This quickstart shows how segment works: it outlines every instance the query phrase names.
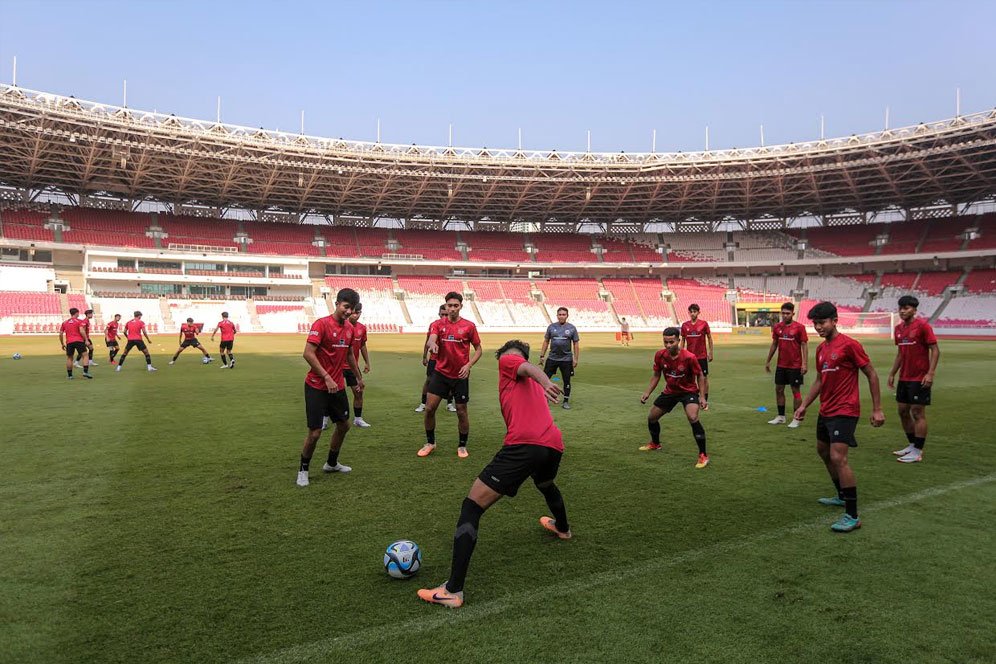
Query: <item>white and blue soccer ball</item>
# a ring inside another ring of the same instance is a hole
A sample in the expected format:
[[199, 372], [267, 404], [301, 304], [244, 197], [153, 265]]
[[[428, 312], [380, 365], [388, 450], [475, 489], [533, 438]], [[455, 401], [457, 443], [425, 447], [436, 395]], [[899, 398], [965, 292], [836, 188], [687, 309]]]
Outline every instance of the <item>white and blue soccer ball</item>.
[[12, 355], [12, 359], [14, 360], [18, 360], [22, 359], [22, 355], [18, 352], [16, 352]]
[[399, 540], [389, 545], [384, 555], [384, 568], [391, 577], [399, 579], [410, 578], [417, 573], [421, 565], [421, 552], [419, 547], [415, 542], [408, 540]]

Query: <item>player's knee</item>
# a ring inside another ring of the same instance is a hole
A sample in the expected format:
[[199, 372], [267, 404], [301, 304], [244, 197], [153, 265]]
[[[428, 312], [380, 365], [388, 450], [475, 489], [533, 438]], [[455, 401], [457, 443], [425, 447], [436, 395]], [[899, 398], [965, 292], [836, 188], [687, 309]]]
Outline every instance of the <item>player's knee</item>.
[[847, 445], [836, 444], [838, 445], [832, 445], [830, 451], [830, 460], [834, 465], [839, 467], [846, 466], [848, 457], [847, 452]]
[[925, 418], [925, 410], [924, 406], [920, 405], [909, 406], [909, 411], [914, 420], [921, 420]]

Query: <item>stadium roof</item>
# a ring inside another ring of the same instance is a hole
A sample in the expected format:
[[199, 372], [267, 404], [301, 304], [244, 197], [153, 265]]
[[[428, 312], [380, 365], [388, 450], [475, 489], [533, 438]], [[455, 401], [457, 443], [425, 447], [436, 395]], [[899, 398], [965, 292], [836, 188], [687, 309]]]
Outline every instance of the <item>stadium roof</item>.
[[503, 225], [512, 222], [592, 222], [636, 231], [634, 224], [665, 222], [692, 225], [734, 219], [781, 219], [928, 206], [939, 202], [967, 204], [996, 195], [996, 111], [861, 135], [785, 145], [678, 153], [593, 153], [384, 144], [254, 129], [112, 106], [0, 84], [0, 184], [32, 192], [50, 188], [72, 195], [108, 194], [130, 200], [333, 215], [444, 221], [454, 219]]

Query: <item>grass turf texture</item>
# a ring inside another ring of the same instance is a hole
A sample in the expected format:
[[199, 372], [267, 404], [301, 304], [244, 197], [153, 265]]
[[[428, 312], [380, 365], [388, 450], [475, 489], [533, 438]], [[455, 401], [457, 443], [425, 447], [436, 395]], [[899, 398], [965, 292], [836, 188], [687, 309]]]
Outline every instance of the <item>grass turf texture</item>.
[[[763, 372], [766, 339], [720, 337], [712, 366], [711, 411], [702, 415], [713, 464], [697, 472], [691, 430], [679, 410], [663, 418], [663, 452], [637, 452], [648, 437], [639, 396], [646, 387], [658, 335], [641, 334], [627, 350], [584, 331], [571, 411], [553, 410], [568, 445], [559, 481], [570, 513], [575, 539], [558, 542], [536, 524], [546, 505], [528, 482], [516, 499], [503, 499], [483, 517], [463, 610], [452, 611], [418, 602], [414, 590], [446, 580], [459, 504], [477, 473], [499, 446], [504, 429], [498, 408], [493, 350], [509, 335], [484, 335], [485, 355], [472, 376], [470, 459], [456, 458], [456, 415], [439, 410], [436, 453], [424, 460], [414, 455], [424, 441], [421, 416], [413, 413], [423, 376], [419, 336], [373, 336], [365, 418], [374, 428], [350, 431], [341, 459], [355, 469], [349, 476], [321, 474], [328, 435], [318, 445], [308, 489], [293, 485], [304, 427], [302, 336], [240, 337], [235, 371], [201, 365], [195, 349], [167, 367], [176, 339], [162, 334], [151, 347], [160, 372], [147, 374], [141, 355], [133, 352], [121, 373], [114, 373], [99, 342], [94, 381], [67, 381], [55, 339], [0, 338], [0, 413], [4, 466], [0, 491], [0, 660], [12, 662], [113, 661], [369, 661], [458, 659], [462, 661], [826, 661], [830, 662], [989, 661], [996, 649], [996, 566], [996, 448], [993, 444], [996, 357], [990, 342], [943, 342], [924, 464], [898, 465], [889, 451], [905, 445], [885, 379], [895, 351], [887, 339], [864, 340], [883, 381], [886, 427], [870, 429], [866, 382], [861, 378], [864, 412], [853, 457], [865, 527], [849, 535], [832, 535], [827, 526], [840, 512], [815, 503], [833, 489], [814, 451], [815, 406], [799, 430], [766, 425], [774, 412], [772, 377]], [[411, 581], [390, 580], [380, 565], [384, 546], [398, 538], [413, 538], [424, 550], [423, 570]], [[538, 354], [539, 335], [526, 335]]]

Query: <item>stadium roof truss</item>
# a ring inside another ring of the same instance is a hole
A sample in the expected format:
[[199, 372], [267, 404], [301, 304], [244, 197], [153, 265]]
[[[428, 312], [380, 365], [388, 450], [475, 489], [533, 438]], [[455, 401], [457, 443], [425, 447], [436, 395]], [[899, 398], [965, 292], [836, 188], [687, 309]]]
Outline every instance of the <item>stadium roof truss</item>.
[[996, 195], [996, 111], [863, 135], [767, 147], [675, 153], [594, 153], [401, 145], [324, 138], [235, 126], [128, 109], [4, 85], [0, 87], [0, 184], [23, 192], [53, 190], [75, 198], [98, 194], [133, 201], [153, 200], [178, 208], [189, 205], [360, 218], [388, 217], [416, 221], [424, 228], [460, 219], [480, 228], [505, 229], [522, 222], [568, 228], [594, 223], [611, 232], [631, 232], [648, 224], [673, 223], [678, 229], [712, 227], [735, 220], [751, 220], [750, 227], [770, 228], [798, 216], [865, 218], [880, 210], [970, 203]]

